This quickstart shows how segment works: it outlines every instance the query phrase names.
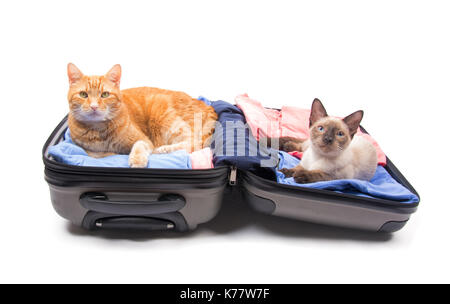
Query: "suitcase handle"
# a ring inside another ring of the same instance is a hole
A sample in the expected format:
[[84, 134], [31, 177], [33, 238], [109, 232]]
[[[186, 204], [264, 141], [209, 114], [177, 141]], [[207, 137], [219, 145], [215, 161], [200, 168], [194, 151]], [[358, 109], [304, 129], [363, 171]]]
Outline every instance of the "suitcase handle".
[[111, 201], [104, 193], [91, 192], [80, 195], [80, 203], [84, 208], [101, 213], [115, 215], [127, 215], [131, 216], [159, 214], [175, 212], [183, 208], [186, 203], [184, 197], [176, 194], [164, 194], [156, 201]]
[[129, 217], [118, 217], [116, 218], [112, 218], [98, 219], [95, 223], [95, 228], [99, 229], [108, 230], [122, 230], [145, 231], [157, 231], [172, 230], [176, 227], [172, 222], [164, 220], [158, 219], [149, 218]]

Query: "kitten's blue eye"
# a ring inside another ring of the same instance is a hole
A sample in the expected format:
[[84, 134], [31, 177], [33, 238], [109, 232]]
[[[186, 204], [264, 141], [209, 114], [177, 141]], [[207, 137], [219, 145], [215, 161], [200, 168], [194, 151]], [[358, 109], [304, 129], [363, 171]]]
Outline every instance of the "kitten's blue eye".
[[336, 134], [340, 137], [344, 136], [344, 133], [341, 131], [340, 131]]
[[319, 126], [318, 129], [320, 132], [323, 132], [324, 130], [323, 126]]

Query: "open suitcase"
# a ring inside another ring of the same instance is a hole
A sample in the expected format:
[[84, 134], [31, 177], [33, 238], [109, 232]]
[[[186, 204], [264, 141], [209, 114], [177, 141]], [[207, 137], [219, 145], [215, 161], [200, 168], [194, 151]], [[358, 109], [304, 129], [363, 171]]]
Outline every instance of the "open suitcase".
[[[395, 232], [402, 228], [417, 209], [418, 203], [406, 204], [394, 201], [362, 197], [325, 190], [302, 188], [278, 183], [261, 177], [247, 170], [238, 169], [233, 166], [221, 166], [211, 169], [193, 170], [112, 168], [83, 167], [64, 164], [56, 161], [49, 156], [48, 149], [63, 140], [67, 125], [67, 117], [60, 122], [43, 147], [43, 158], [45, 166], [45, 178], [49, 185], [52, 204], [57, 213], [75, 224], [90, 230], [102, 229], [149, 230], [162, 230], [187, 231], [195, 229], [198, 225], [212, 220], [228, 197], [223, 194], [232, 187], [237, 187], [241, 191], [246, 202], [255, 210], [269, 215], [285, 217], [316, 223], [379, 232]], [[394, 179], [413, 193], [418, 194], [395, 166], [388, 159], [385, 168]]]

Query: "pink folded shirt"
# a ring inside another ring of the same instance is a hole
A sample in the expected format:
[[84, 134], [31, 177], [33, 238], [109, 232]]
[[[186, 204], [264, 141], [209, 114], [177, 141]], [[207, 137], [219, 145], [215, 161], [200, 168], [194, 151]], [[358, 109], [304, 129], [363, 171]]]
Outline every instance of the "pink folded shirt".
[[[263, 107], [260, 102], [250, 98], [247, 94], [242, 94], [235, 98], [236, 105], [243, 111], [253, 135], [258, 141], [260, 137], [268, 137], [272, 138], [281, 137], [292, 137], [302, 139], [309, 139], [309, 124], [310, 110], [289, 106], [284, 106], [280, 111], [272, 109], [268, 109]], [[376, 141], [369, 135], [364, 133], [359, 129], [356, 135], [362, 136], [374, 145], [377, 151], [378, 163], [384, 167], [386, 164], [386, 156]], [[302, 153], [293, 151], [292, 155], [301, 159]]]

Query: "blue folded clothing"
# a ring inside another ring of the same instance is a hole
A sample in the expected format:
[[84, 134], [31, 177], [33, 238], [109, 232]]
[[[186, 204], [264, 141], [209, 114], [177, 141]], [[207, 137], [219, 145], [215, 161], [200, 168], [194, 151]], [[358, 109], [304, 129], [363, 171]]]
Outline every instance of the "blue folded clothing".
[[[69, 130], [68, 128], [65, 134], [64, 141], [49, 148], [49, 154], [56, 160], [65, 164], [80, 166], [107, 167], [123, 167], [128, 168], [128, 155], [116, 155], [99, 158], [90, 157], [83, 149], [75, 144], [71, 139]], [[192, 168], [189, 154], [185, 151], [181, 150], [182, 151], [177, 151], [167, 154], [151, 154], [149, 157], [148, 168], [185, 169], [190, 169]]]
[[[396, 201], [404, 203], [416, 203], [420, 200], [418, 197], [396, 181], [390, 175], [383, 167], [379, 165], [374, 176], [371, 181], [366, 181], [354, 179], [348, 179], [318, 182], [307, 184], [299, 184], [295, 182], [293, 177], [286, 178], [283, 173], [277, 171], [277, 180], [279, 183], [301, 187], [336, 191], [342, 193], [365, 197], [376, 198]], [[279, 169], [286, 168], [290, 169], [298, 165], [301, 161], [298, 159], [285, 152], [279, 151]]]

